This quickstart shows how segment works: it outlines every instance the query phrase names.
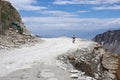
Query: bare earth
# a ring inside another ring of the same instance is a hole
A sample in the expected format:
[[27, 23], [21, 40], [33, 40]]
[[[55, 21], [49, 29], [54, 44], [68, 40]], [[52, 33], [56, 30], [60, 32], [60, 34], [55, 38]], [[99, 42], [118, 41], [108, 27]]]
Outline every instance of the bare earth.
[[72, 51], [77, 49], [80, 48], [84, 48], [88, 47], [91, 42], [83, 40], [77, 39], [75, 44], [72, 43], [72, 39], [70, 38], [54, 38], [52, 39], [44, 39], [43, 38], [44, 42], [36, 44], [35, 46], [27, 47], [23, 47], [19, 49], [10, 50], [8, 51], [0, 52], [0, 65], [1, 63], [0, 70], [0, 80], [76, 80], [70, 77], [71, 73], [70, 74], [69, 70], [64, 70], [56, 66], [56, 59], [58, 55], [63, 54], [67, 52], [72, 50]]

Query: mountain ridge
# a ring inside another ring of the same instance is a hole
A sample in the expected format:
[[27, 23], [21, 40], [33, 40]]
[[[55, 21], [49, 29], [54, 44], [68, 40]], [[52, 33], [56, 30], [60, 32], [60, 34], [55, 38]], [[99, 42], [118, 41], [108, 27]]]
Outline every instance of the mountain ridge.
[[120, 29], [118, 30], [110, 30], [105, 32], [101, 34], [96, 35], [92, 40], [96, 42], [97, 42], [103, 46], [103, 48], [107, 50], [120, 55]]

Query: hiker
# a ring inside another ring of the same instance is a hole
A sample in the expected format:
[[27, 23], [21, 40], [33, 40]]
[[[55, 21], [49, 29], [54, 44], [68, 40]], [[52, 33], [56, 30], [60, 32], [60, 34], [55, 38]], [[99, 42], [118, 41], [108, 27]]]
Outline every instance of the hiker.
[[76, 38], [74, 34], [72, 38], [74, 40], [71, 42], [75, 43], [75, 40]]

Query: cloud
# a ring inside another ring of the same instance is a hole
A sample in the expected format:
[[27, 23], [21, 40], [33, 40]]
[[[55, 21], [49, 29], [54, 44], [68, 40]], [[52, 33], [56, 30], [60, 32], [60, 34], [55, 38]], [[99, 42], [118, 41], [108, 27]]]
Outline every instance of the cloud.
[[82, 13], [91, 12], [89, 10], [81, 10], [76, 12], [80, 13]]
[[39, 10], [46, 9], [48, 8], [42, 6], [38, 6], [34, 5], [37, 4], [37, 0], [7, 0], [10, 1], [13, 5], [14, 6], [18, 9], [16, 10], [21, 10], [34, 11]]
[[64, 11], [56, 10], [43, 10], [45, 11], [40, 11], [40, 13], [45, 14], [52, 16], [63, 17], [69, 17], [76, 16], [76, 14]]
[[91, 9], [98, 10], [120, 10], [120, 5], [114, 5], [112, 6], [104, 6], [94, 7]]
[[55, 4], [60, 5], [73, 4], [109, 4], [120, 3], [120, 0], [56, 0], [52, 3]]
[[32, 30], [46, 29], [51, 30], [59, 29], [70, 30], [81, 30], [90, 31], [94, 30], [107, 29], [115, 28], [119, 28], [120, 24], [120, 18], [110, 18], [106, 19], [92, 18], [74, 18], [70, 17], [72, 18], [64, 17], [24, 17], [23, 19], [24, 21], [28, 27], [29, 28]]
[[94, 1], [84, 0], [55, 0], [57, 1], [53, 2], [53, 4], [63, 5], [70, 4], [95, 4], [95, 2]]
[[[91, 9], [98, 10], [119, 10], [120, 9], [120, 5], [118, 4], [120, 4], [120, 0], [56, 0], [52, 3], [58, 5], [62, 5], [75, 4], [86, 4], [84, 5], [89, 4], [95, 6]], [[78, 11], [82, 13], [83, 12], [85, 11]], [[97, 6], [97, 7], [96, 8], [96, 6]]]

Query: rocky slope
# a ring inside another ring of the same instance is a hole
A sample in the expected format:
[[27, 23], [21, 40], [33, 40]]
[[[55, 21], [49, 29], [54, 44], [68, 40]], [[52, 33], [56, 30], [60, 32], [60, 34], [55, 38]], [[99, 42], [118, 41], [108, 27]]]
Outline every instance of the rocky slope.
[[115, 53], [120, 54], [120, 30], [110, 30], [112, 31], [108, 31], [101, 34], [96, 35], [93, 39], [93, 41], [97, 42], [103, 45], [103, 48], [107, 49], [107, 50]]
[[4, 0], [0, 0], [0, 49], [5, 48], [12, 46], [23, 44], [25, 43], [35, 41], [33, 40], [34, 38], [35, 37], [31, 36], [30, 32], [26, 29], [24, 23], [23, 23], [21, 18], [18, 12], [9, 2]]
[[[62, 63], [69, 65], [70, 62], [76, 69], [81, 71], [85, 73], [83, 74], [91, 77], [93, 78], [93, 79], [89, 79], [89, 80], [93, 80], [95, 79], [96, 80], [120, 80], [120, 56], [113, 54], [109, 52], [105, 52], [99, 44], [92, 43], [94, 44], [92, 45], [91, 45], [86, 48], [81, 48], [83, 49], [78, 48], [77, 50], [73, 50], [72, 52], [68, 52], [67, 54], [61, 55], [57, 58], [62, 61], [64, 62]], [[78, 77], [78, 80], [83, 80], [85, 77], [84, 78], [80, 75], [76, 75], [78, 74], [75, 75]]]

